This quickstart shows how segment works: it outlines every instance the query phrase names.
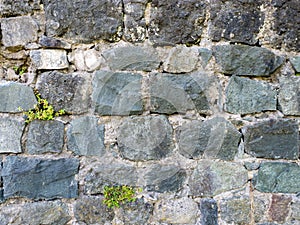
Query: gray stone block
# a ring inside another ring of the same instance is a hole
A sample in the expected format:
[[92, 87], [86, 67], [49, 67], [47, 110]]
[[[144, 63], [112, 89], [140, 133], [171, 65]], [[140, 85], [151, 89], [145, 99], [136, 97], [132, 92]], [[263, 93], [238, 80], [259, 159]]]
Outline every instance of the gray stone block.
[[69, 64], [67, 59], [67, 55], [65, 50], [57, 49], [43, 49], [39, 50], [32, 50], [30, 53], [30, 57], [34, 66], [38, 69], [40, 70], [44, 69], [46, 70], [63, 69], [68, 68]]
[[37, 102], [35, 95], [32, 89], [28, 86], [17, 83], [11, 82], [8, 83], [0, 84], [0, 112], [8, 112], [13, 113], [20, 112], [20, 108], [22, 108], [22, 111], [27, 111], [30, 109], [34, 108], [34, 105], [38, 103]]
[[2, 0], [0, 3], [0, 13], [1, 17], [17, 16], [21, 15], [25, 15], [33, 12], [33, 10], [39, 10], [40, 8], [40, 1], [38, 0]]
[[214, 199], [210, 199], [204, 198], [205, 199], [201, 199], [199, 208], [200, 208], [201, 215], [200, 220], [201, 225], [218, 225], [218, 207], [217, 203]]
[[67, 49], [71, 49], [71, 44], [63, 40], [57, 39], [52, 37], [48, 37], [43, 35], [39, 38], [39, 42], [38, 43], [42, 46], [48, 48], [56, 48]]
[[202, 67], [205, 68], [212, 56], [212, 50], [205, 48], [199, 48], [198, 50]]
[[273, 194], [271, 199], [271, 203], [269, 208], [268, 211], [269, 218], [273, 221], [278, 223], [281, 224], [285, 223], [290, 214], [290, 206], [292, 202], [292, 197], [279, 194]]
[[172, 134], [173, 130], [167, 118], [163, 116], [142, 116], [136, 117], [126, 118], [121, 125], [118, 130], [118, 143], [119, 149], [123, 158], [135, 161], [158, 160], [167, 156], [175, 147], [172, 138]]
[[225, 111], [236, 114], [246, 114], [267, 111], [272, 110], [276, 110], [277, 102], [277, 93], [274, 87], [273, 87], [268, 83], [263, 81], [259, 81], [233, 76], [230, 80], [227, 86], [226, 90], [226, 94]]
[[299, 155], [299, 131], [298, 122], [293, 120], [281, 119], [276, 120], [272, 119], [266, 121], [255, 123], [257, 124], [247, 126], [242, 129], [244, 136], [245, 148], [245, 152], [255, 157], [267, 158], [274, 159], [298, 159]]
[[101, 71], [96, 71], [94, 75], [93, 86], [93, 91], [92, 98], [95, 105], [95, 112], [100, 115], [126, 115], [141, 114], [143, 111], [143, 104], [141, 92], [141, 86], [142, 76], [138, 74], [121, 72]]
[[85, 116], [72, 120], [70, 124], [70, 127], [67, 132], [67, 142], [68, 150], [74, 151], [73, 152], [78, 155], [91, 156], [101, 156], [105, 153], [104, 138], [104, 125], [98, 124], [98, 119], [95, 117], [89, 117]]
[[64, 142], [64, 124], [61, 122], [53, 120], [54, 121], [49, 121], [33, 120], [29, 125], [28, 133], [27, 137], [26, 148], [29, 154], [34, 154], [55, 153], [59, 153], [62, 151]]
[[4, 196], [7, 199], [11, 197], [25, 197], [33, 199], [44, 199], [67, 198], [74, 198], [78, 196], [78, 186], [74, 176], [78, 173], [79, 159], [64, 158], [53, 160], [48, 160], [37, 158], [30, 158], [14, 156], [8, 156], [3, 163], [2, 178], [3, 178]]
[[276, 55], [271, 51], [265, 48], [257, 47], [252, 47], [244, 45], [219, 45], [212, 48], [217, 64], [220, 66], [220, 72], [227, 74], [239, 75], [258, 76], [268, 76], [275, 71], [278, 67], [282, 65], [284, 61], [284, 57]]
[[300, 56], [296, 56], [291, 58], [290, 57], [290, 61], [292, 64], [297, 73], [300, 73]]

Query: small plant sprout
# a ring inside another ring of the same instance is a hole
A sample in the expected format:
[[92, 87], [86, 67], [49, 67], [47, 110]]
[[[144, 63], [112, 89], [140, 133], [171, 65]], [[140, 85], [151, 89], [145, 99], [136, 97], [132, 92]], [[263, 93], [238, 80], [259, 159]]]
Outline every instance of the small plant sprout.
[[22, 67], [16, 66], [14, 66], [13, 69], [15, 72], [17, 74], [21, 76], [26, 72], [27, 72], [27, 67], [25, 66], [20, 66]]

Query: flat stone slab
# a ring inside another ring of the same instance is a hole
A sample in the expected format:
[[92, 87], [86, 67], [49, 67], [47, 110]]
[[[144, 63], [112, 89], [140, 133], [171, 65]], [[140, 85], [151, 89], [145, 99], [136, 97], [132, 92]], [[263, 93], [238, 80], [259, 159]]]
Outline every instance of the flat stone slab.
[[246, 126], [242, 130], [244, 137], [245, 152], [252, 156], [261, 158], [280, 159], [298, 159], [299, 155], [299, 129], [298, 122], [294, 120], [282, 119], [275, 120], [270, 118], [269, 120], [257, 123], [253, 125]]
[[201, 199], [199, 206], [201, 214], [200, 221], [201, 225], [218, 225], [218, 207], [217, 202], [213, 199], [207, 198], [203, 198], [205, 199]]
[[44, 35], [39, 38], [39, 42], [38, 43], [42, 46], [47, 48], [51, 48], [66, 49], [71, 49], [71, 44], [67, 42], [66, 41], [51, 37], [45, 36]]
[[65, 50], [55, 49], [45, 49], [41, 50], [32, 50], [30, 53], [30, 57], [35, 67], [40, 70], [44, 69], [46, 70], [59, 69], [63, 69], [68, 68], [69, 64], [67, 59], [67, 55]]
[[4, 195], [6, 199], [13, 197], [26, 197], [32, 199], [45, 199], [68, 198], [74, 198], [78, 196], [78, 186], [74, 176], [78, 173], [79, 163], [79, 159], [63, 158], [55, 160], [49, 160], [37, 158], [30, 158], [14, 156], [8, 156], [3, 163], [3, 168], [2, 172]]

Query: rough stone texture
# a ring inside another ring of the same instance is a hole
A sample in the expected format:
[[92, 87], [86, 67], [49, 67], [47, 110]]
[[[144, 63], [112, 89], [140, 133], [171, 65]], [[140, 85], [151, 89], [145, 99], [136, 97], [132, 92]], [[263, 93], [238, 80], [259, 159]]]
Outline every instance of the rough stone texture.
[[77, 73], [69, 74], [63, 74], [56, 71], [43, 73], [38, 77], [37, 88], [42, 97], [48, 100], [49, 104], [53, 105], [54, 109], [57, 111], [63, 109], [70, 113], [82, 113], [87, 111], [90, 104], [90, 83], [88, 75], [81, 75]]
[[232, 42], [238, 42], [253, 45], [258, 42], [258, 36], [259, 30], [262, 26], [264, 22], [264, 15], [261, 11], [260, 8], [263, 2], [262, 0], [255, 1], [233, 0], [211, 0], [210, 3], [210, 17], [209, 28], [208, 32], [213, 41], [219, 41], [223, 38]]
[[100, 115], [126, 115], [141, 114], [143, 110], [143, 103], [141, 93], [141, 82], [142, 76], [138, 74], [128, 73], [122, 72], [100, 71], [96, 71], [94, 75], [93, 86], [93, 93], [92, 98], [95, 105], [95, 112]]
[[280, 85], [280, 89], [278, 97], [280, 107], [281, 107], [282, 112], [286, 115], [300, 115], [300, 77], [295, 77], [291, 76], [293, 77], [280, 77], [279, 79]]
[[148, 171], [147, 171], [143, 177], [144, 177], [146, 184], [146, 188], [144, 188], [148, 191], [154, 191], [162, 193], [165, 192], [176, 192], [180, 190], [186, 178], [186, 171], [181, 168], [177, 166], [173, 165], [162, 165], [156, 164], [152, 166], [151, 166]]
[[59, 153], [62, 151], [64, 142], [64, 124], [61, 122], [53, 120], [54, 121], [47, 121], [35, 120], [30, 123], [27, 137], [26, 148], [29, 154], [34, 154], [55, 153]]
[[75, 49], [72, 53], [68, 55], [68, 59], [74, 64], [75, 64], [77, 70], [82, 71], [91, 71], [91, 72], [99, 69], [103, 63], [104, 62], [104, 58], [100, 55], [100, 52], [94, 49], [87, 49], [89, 50], [82, 49], [78, 48], [80, 49]]
[[240, 141], [241, 135], [238, 131], [230, 122], [225, 119], [221, 117], [216, 117], [202, 123], [198, 121], [193, 121], [182, 126], [177, 130], [177, 135], [179, 147], [179, 153], [188, 158], [194, 158], [199, 159], [202, 155], [206, 158], [216, 158], [226, 160], [233, 160], [238, 151], [238, 146]]
[[274, 87], [272, 87], [269, 83], [262, 81], [251, 80], [251, 79], [234, 76], [232, 76], [226, 88], [226, 94], [225, 111], [236, 114], [246, 114], [265, 111], [270, 110], [276, 110], [277, 100], [277, 93]]
[[293, 199], [289, 196], [279, 195], [272, 195], [272, 199], [271, 204], [269, 210], [269, 216], [273, 222], [274, 221], [281, 223], [284, 223], [286, 220], [289, 214], [291, 201]]
[[24, 123], [12, 118], [0, 118], [0, 153], [20, 153], [22, 152], [21, 145], [21, 139], [23, 131], [25, 127]]
[[120, 152], [122, 157], [127, 159], [136, 161], [157, 160], [161, 159], [167, 156], [175, 147], [172, 138], [172, 134], [173, 130], [167, 118], [163, 116], [141, 116], [139, 117], [134, 117], [126, 118], [121, 125], [118, 130], [118, 144]]
[[299, 178], [300, 174], [300, 167], [296, 163], [276, 162], [263, 162], [260, 167], [258, 173], [255, 184], [256, 189], [261, 192], [284, 193], [296, 193], [300, 191], [300, 182]]
[[47, 225], [64, 225], [68, 223], [71, 219], [68, 208], [66, 204], [59, 201], [52, 202], [41, 202], [27, 203], [22, 205], [18, 205], [14, 204], [0, 208], [0, 218], [1, 224], [6, 225], [12, 224], [15, 225], [22, 225], [27, 224], [34, 225], [38, 225], [42, 224]]
[[200, 224], [203, 225], [218, 225], [218, 209], [217, 202], [213, 199], [201, 199], [200, 204], [200, 213], [201, 211]]
[[39, 42], [38, 43], [42, 46], [48, 48], [56, 48], [67, 49], [71, 49], [71, 44], [63, 40], [57, 39], [52, 37], [48, 37], [43, 35], [39, 38]]
[[296, 200], [292, 202], [291, 206], [292, 216], [291, 214], [292, 219], [296, 221], [300, 221], [300, 200], [299, 198], [297, 199]]
[[20, 112], [20, 106], [22, 109], [21, 111], [27, 111], [30, 109], [34, 108], [34, 106], [37, 102], [36, 98], [32, 89], [28, 86], [23, 85], [18, 83], [10, 82], [8, 83], [0, 84], [0, 112]]
[[196, 224], [196, 220], [199, 214], [197, 202], [196, 204], [192, 199], [187, 197], [183, 197], [183, 198], [174, 199], [162, 200], [157, 202], [154, 207], [154, 211], [153, 215], [156, 220], [163, 223], [174, 224], [179, 224], [192, 225]]
[[199, 162], [197, 167], [194, 170], [189, 180], [189, 185], [191, 192], [193, 196], [209, 197], [214, 196], [223, 192], [228, 191], [235, 189], [241, 188], [247, 182], [248, 178], [247, 170], [241, 165], [237, 163], [225, 162], [219, 162], [204, 160]]
[[67, 136], [68, 141], [67, 142], [68, 149], [72, 151], [77, 155], [92, 156], [101, 156], [105, 153], [104, 138], [104, 125], [98, 124], [98, 119], [95, 117], [91, 117], [85, 116], [87, 117], [82, 117], [72, 120], [70, 124], [70, 128], [68, 129]]
[[241, 75], [258, 76], [268, 76], [276, 70], [284, 61], [284, 57], [276, 55], [271, 51], [265, 48], [257, 47], [252, 47], [244, 45], [220, 45], [216, 46], [213, 46], [212, 50], [215, 57], [217, 63], [220, 67], [220, 72], [227, 74]]
[[297, 73], [298, 72], [299, 74], [300, 70], [300, 56], [297, 56], [290, 58], [290, 62], [291, 62], [293, 66]]
[[38, 27], [37, 23], [30, 17], [28, 16], [24, 16], [22, 17], [2, 18], [1, 20], [2, 40], [2, 44], [6, 47], [12, 47], [24, 45], [30, 42], [32, 42], [37, 40], [37, 35]]
[[48, 36], [60, 36], [74, 40], [86, 42], [101, 39], [112, 41], [118, 40], [121, 34], [123, 20], [122, 19], [123, 15], [122, 10], [122, 1], [107, 0], [93, 1], [75, 1], [63, 0], [59, 1], [43, 0], [46, 17], [46, 32]]
[[254, 212], [254, 216], [253, 214], [254, 220], [254, 222], [257, 223], [267, 221], [269, 217], [268, 212], [268, 208], [270, 207], [271, 195], [272, 194], [268, 194], [257, 192], [259, 191], [254, 191], [253, 194], [253, 200], [252, 205]]
[[206, 15], [206, 1], [192, 0], [188, 1], [178, 0], [172, 0], [160, 1], [156, 0], [151, 3], [152, 7], [151, 11], [149, 27], [149, 39], [155, 43], [162, 44], [189, 44], [198, 43], [200, 39], [202, 32], [203, 25]]
[[29, 158], [14, 156], [8, 156], [3, 163], [3, 168], [2, 172], [4, 192], [4, 196], [6, 199], [12, 197], [26, 197], [34, 199], [44, 199], [67, 198], [74, 198], [78, 196], [77, 183], [74, 176], [78, 172], [79, 162], [77, 159], [73, 159], [63, 158], [55, 160], [46, 160], [38, 158]]
[[149, 48], [149, 49], [136, 46], [126, 46], [124, 47], [113, 48], [103, 52], [103, 56], [106, 60], [111, 70], [128, 70], [145, 71], [149, 71], [154, 70], [158, 68], [160, 64], [160, 61], [157, 55], [154, 50], [155, 49]]
[[30, 53], [30, 57], [32, 61], [32, 62], [36, 68], [41, 70], [44, 69], [48, 70], [55, 69], [62, 69], [67, 68], [69, 64], [68, 64], [66, 52], [65, 50], [51, 49], [45, 49], [41, 50], [32, 50]]
[[298, 122], [294, 120], [282, 119], [272, 119], [257, 123], [256, 124], [247, 126], [242, 129], [244, 136], [245, 148], [245, 152], [255, 157], [278, 159], [282, 158], [285, 159], [298, 159], [299, 155], [299, 131]]
[[205, 68], [212, 56], [212, 51], [210, 49], [204, 48], [199, 48], [198, 50], [200, 58], [200, 61], [203, 68]]
[[0, 13], [1, 17], [25, 15], [32, 12], [33, 10], [37, 10], [40, 9], [40, 4], [39, 6], [40, 1], [38, 0], [2, 0], [0, 3]]
[[100, 224], [111, 223], [112, 219], [114, 218], [114, 214], [113, 210], [107, 208], [107, 207], [103, 202], [103, 197], [83, 197], [75, 202], [74, 209], [74, 214], [77, 221], [86, 224]]

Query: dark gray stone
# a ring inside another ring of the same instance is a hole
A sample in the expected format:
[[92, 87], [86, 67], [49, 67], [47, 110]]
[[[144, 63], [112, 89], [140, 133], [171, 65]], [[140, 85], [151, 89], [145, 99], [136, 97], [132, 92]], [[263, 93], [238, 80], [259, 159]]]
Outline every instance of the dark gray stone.
[[300, 167], [296, 163], [276, 162], [263, 162], [260, 167], [258, 173], [256, 181], [255, 188], [256, 189], [261, 192], [284, 193], [295, 193], [300, 192], [300, 182], [299, 178], [300, 174]]
[[269, 83], [262, 81], [251, 80], [251, 79], [234, 76], [232, 76], [226, 89], [226, 94], [225, 111], [236, 114], [247, 114], [266, 111], [271, 110], [276, 110], [277, 102], [277, 93], [274, 87], [272, 87]]
[[5, 201], [4, 196], [4, 190], [2, 189], [0, 189], [0, 203], [3, 203]]
[[28, 86], [17, 83], [11, 82], [8, 83], [0, 84], [0, 112], [9, 112], [13, 113], [16, 112], [20, 112], [19, 106], [22, 110], [21, 111], [27, 111], [30, 109], [34, 108], [34, 106], [37, 102], [36, 98], [32, 89]]
[[125, 119], [121, 125], [118, 130], [118, 143], [119, 149], [123, 158], [136, 161], [157, 160], [161, 159], [167, 156], [175, 147], [172, 138], [172, 127], [165, 116], [142, 116], [140, 117], [133, 117]]
[[221, 117], [216, 117], [202, 123], [198, 121], [193, 121], [190, 123], [185, 124], [178, 129], [176, 133], [177, 135], [179, 147], [179, 153], [188, 158], [194, 158], [198, 159], [202, 157], [202, 155], [206, 158], [216, 158], [224, 160], [233, 160], [238, 151], [238, 146], [241, 138], [241, 134], [238, 131], [230, 122], [225, 119]]
[[63, 158], [55, 160], [48, 160], [37, 158], [29, 158], [13, 156], [8, 156], [3, 163], [3, 168], [2, 172], [4, 192], [4, 196], [6, 199], [12, 197], [25, 197], [33, 199], [44, 199], [67, 198], [74, 198], [78, 196], [78, 188], [77, 183], [75, 180], [75, 175], [78, 171], [79, 161], [76, 159]]
[[40, 0], [2, 0], [0, 3], [0, 13], [1, 17], [17, 16], [21, 15], [25, 15], [33, 12], [33, 10], [37, 10], [40, 9]]
[[71, 49], [71, 44], [70, 44], [63, 40], [57, 39], [52, 37], [48, 37], [43, 35], [39, 39], [39, 44], [44, 47], [48, 48], [52, 48]]
[[101, 115], [126, 115], [141, 114], [143, 111], [143, 103], [141, 93], [141, 84], [142, 76], [138, 74], [119, 72], [114, 73], [110, 71], [96, 71], [94, 75], [93, 86], [93, 93], [92, 98], [95, 105], [95, 112]]
[[100, 224], [111, 223], [114, 217], [114, 211], [108, 208], [107, 207], [103, 202], [104, 198], [102, 197], [83, 197], [75, 202], [74, 209], [74, 214], [77, 221], [86, 224]]
[[53, 120], [54, 121], [47, 121], [35, 120], [30, 123], [27, 137], [26, 148], [29, 154], [34, 154], [55, 153], [59, 153], [62, 151], [64, 142], [64, 124], [61, 122]]
[[25, 128], [25, 123], [15, 119], [9, 118], [0, 118], [0, 153], [20, 153], [22, 152], [21, 145], [21, 140], [24, 128]]
[[72, 74], [65, 74], [56, 71], [43, 73], [39, 76], [37, 83], [37, 88], [42, 98], [47, 99], [49, 103], [53, 106], [56, 111], [63, 109], [67, 112], [76, 114], [77, 113], [82, 113], [87, 111], [90, 104], [90, 83], [88, 75], [86, 76], [80, 75], [76, 73]]
[[79, 41], [88, 42], [95, 40], [102, 39], [110, 41], [116, 41], [120, 39], [123, 23], [122, 1], [107, 0], [93, 1], [90, 0], [86, 1], [73, 1], [63, 0], [59, 1], [43, 0], [44, 7], [46, 18], [46, 32], [48, 36], [61, 36], [65, 38]]
[[216, 46], [213, 46], [213, 54], [215, 57], [217, 63], [220, 67], [220, 72], [227, 74], [241, 75], [258, 76], [268, 76], [276, 70], [284, 61], [284, 57], [276, 55], [271, 51], [265, 48], [257, 47], [252, 47], [244, 45], [220, 45]]
[[199, 48], [198, 50], [201, 61], [202, 68], [203, 67], [205, 68], [212, 56], [212, 51], [210, 49], [204, 48]]
[[186, 173], [185, 170], [177, 166], [173, 165], [161, 165], [157, 164], [150, 167], [143, 177], [144, 177], [146, 184], [146, 190], [149, 191], [154, 191], [162, 193], [165, 192], [176, 192], [180, 190], [181, 189], [186, 177]]
[[244, 136], [245, 148], [245, 152], [255, 157], [267, 158], [274, 159], [298, 159], [299, 155], [299, 129], [298, 122], [294, 120], [280, 119], [277, 120], [272, 119], [257, 123], [256, 124], [247, 126], [242, 129]]
[[189, 180], [189, 185], [191, 192], [192, 196], [207, 197], [211, 197], [224, 192], [236, 189], [243, 187], [246, 183], [248, 179], [248, 173], [246, 169], [241, 164], [228, 162], [224, 162], [220, 161], [220, 162], [204, 160], [199, 162], [197, 167], [194, 170]]
[[150, 48], [149, 49], [136, 46], [127, 46], [123, 47], [113, 48], [112, 49], [102, 52], [103, 56], [106, 60], [111, 70], [121, 70], [150, 71], [154, 70], [158, 68], [160, 64], [160, 60], [159, 60], [157, 55], [154, 51], [154, 49]]
[[188, 1], [178, 0], [171, 0], [161, 1], [155, 0], [150, 4], [152, 5], [150, 18], [149, 29], [149, 39], [154, 42], [160, 44], [191, 44], [198, 43], [202, 34], [203, 24], [205, 20], [206, 16], [206, 1], [192, 0]]
[[201, 199], [200, 204], [201, 217], [200, 220], [201, 225], [218, 225], [218, 209], [217, 202], [213, 199]]
[[232, 42], [238, 42], [253, 45], [258, 42], [258, 34], [261, 27], [264, 23], [264, 15], [261, 11], [260, 8], [263, 2], [262, 0], [255, 1], [229, 0], [211, 0], [210, 3], [210, 23], [208, 32], [213, 41], [219, 41], [223, 38]]
[[73, 151], [76, 155], [95, 156], [101, 156], [105, 153], [104, 138], [104, 130], [105, 128], [103, 124], [98, 124], [98, 119], [95, 117], [90, 117], [86, 116], [75, 119], [71, 121], [70, 126], [67, 133], [67, 145], [69, 150]]

